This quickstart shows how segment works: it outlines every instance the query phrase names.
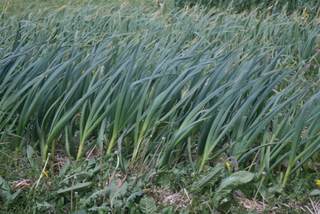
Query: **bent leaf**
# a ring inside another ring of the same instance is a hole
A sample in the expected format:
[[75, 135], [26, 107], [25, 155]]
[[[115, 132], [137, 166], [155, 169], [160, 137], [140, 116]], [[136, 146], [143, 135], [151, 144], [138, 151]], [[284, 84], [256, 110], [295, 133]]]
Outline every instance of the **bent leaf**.
[[231, 193], [231, 191], [236, 189], [239, 185], [247, 183], [251, 181], [254, 177], [254, 173], [249, 172], [245, 171], [239, 171], [233, 174], [229, 177], [225, 179], [223, 179], [216, 193], [213, 198], [213, 205], [216, 206], [219, 204], [220, 200], [221, 200], [229, 194]]
[[86, 187], [88, 187], [93, 183], [89, 182], [85, 182], [83, 183], [79, 183], [74, 185], [70, 187], [59, 189], [57, 192], [58, 194], [67, 192], [75, 190]]

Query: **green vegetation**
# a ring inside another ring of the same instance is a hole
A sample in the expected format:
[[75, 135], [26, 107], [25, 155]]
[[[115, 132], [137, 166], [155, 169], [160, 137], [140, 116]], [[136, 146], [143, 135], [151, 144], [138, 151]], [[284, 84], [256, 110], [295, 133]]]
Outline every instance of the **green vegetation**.
[[[85, 0], [81, 1], [75, 0], [49, 0], [51, 1], [45, 0], [12, 0], [10, 1], [1, 1], [0, 4], [1, 9], [5, 7], [6, 13], [13, 14], [17, 14], [23, 11], [27, 8], [33, 7], [34, 8], [41, 8], [45, 7], [53, 9], [60, 7], [64, 5], [73, 6], [77, 6], [85, 4], [94, 4], [96, 5], [101, 4], [105, 4], [103, 5], [114, 3], [118, 4], [129, 3], [134, 5], [135, 6], [145, 5], [147, 4], [151, 4], [155, 5], [153, 0], [142, 0], [144, 1], [136, 0], [128, 0], [124, 1], [120, 0]], [[172, 0], [165, 0], [166, 3], [170, 4], [174, 5], [173, 4]], [[159, 0], [158, 3], [165, 2], [163, 1]]]
[[[0, 25], [0, 117], [1, 162], [0, 171], [0, 211], [12, 213], [28, 212], [75, 213], [171, 213], [260, 212], [273, 210], [280, 214], [291, 208], [293, 213], [318, 212], [319, 186], [320, 98], [319, 82], [320, 78], [320, 10], [318, 6], [300, 8], [287, 14], [286, 7], [277, 12], [271, 7], [235, 13], [232, 8], [222, 11], [220, 7], [207, 8], [198, 6], [183, 9], [171, 8], [165, 4], [149, 3], [144, 5], [111, 3], [83, 3], [61, 4], [46, 8], [34, 5], [16, 14], [10, 9], [2, 11]], [[264, 205], [259, 211], [259, 203]]]
[[247, 10], [255, 10], [260, 9], [265, 10], [267, 7], [270, 11], [271, 8], [273, 12], [279, 12], [284, 9], [288, 12], [292, 12], [298, 10], [306, 8], [310, 8], [319, 7], [319, 0], [174, 0], [174, 4], [177, 6], [182, 7], [188, 6], [187, 7], [193, 6], [198, 4], [204, 6], [217, 7], [224, 10], [226, 9], [231, 10], [234, 12], [241, 12]]

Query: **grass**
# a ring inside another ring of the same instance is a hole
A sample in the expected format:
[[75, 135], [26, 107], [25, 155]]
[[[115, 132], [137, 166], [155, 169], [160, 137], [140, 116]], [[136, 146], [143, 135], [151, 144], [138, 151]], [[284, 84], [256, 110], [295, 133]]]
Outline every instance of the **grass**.
[[[264, 202], [264, 208], [278, 206], [280, 210], [291, 202], [298, 213], [318, 209], [315, 204], [319, 195], [316, 184], [319, 167], [319, 73], [319, 9], [309, 12], [307, 8], [287, 13], [283, 10], [280, 14], [269, 8], [236, 13], [215, 8], [210, 9], [197, 7], [181, 9], [149, 4], [139, 7], [134, 4], [91, 4], [76, 3], [50, 8], [35, 5], [14, 16], [9, 8], [3, 12], [0, 28], [0, 110], [0, 137], [2, 144], [1, 156], [7, 161], [1, 176], [1, 210], [16, 213], [23, 212], [95, 212], [170, 213], [185, 211], [206, 213], [250, 209], [245, 206], [244, 197], [251, 203]], [[10, 206], [19, 200], [17, 207]], [[298, 202], [306, 206], [299, 207]]]
[[104, 4], [113, 4], [111, 3], [119, 4], [128, 3], [134, 5], [138, 7], [144, 5], [149, 5], [153, 6], [155, 5], [159, 6], [159, 3], [164, 3], [164, 2], [169, 6], [173, 7], [173, 2], [172, 0], [160, 1], [146, 0], [142, 1], [136, 0], [129, 0], [125, 1], [115, 0], [94, 0], [80, 1], [74, 0], [70, 1], [62, 0], [36, 0], [32, 1], [28, 0], [24, 1], [20, 0], [14, 0], [10, 1], [1, 1], [0, 4], [0, 8], [6, 8], [7, 13], [10, 15], [15, 15], [20, 13], [26, 9], [27, 8], [43, 8], [47, 7], [52, 9], [56, 8], [61, 7], [64, 5], [72, 5], [74, 6], [84, 4], [97, 4], [95, 5]]

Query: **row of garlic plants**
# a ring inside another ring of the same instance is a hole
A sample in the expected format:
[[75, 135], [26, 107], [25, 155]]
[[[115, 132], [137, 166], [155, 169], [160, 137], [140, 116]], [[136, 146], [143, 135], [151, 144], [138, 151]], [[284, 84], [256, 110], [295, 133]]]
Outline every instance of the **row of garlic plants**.
[[21, 14], [0, 21], [0, 121], [1, 139], [8, 142], [17, 152], [27, 145], [31, 145], [38, 150], [44, 161], [49, 151], [53, 156], [57, 148], [63, 147], [67, 156], [77, 159], [85, 157], [87, 151], [95, 147], [104, 153], [118, 152], [131, 159], [132, 164], [143, 155], [142, 151], [157, 158], [158, 167], [169, 166], [178, 161], [189, 160], [195, 170], [202, 170], [205, 165], [222, 157], [232, 157], [239, 166], [260, 172], [266, 171], [271, 178], [272, 172], [286, 163], [284, 184], [293, 172], [299, 172], [309, 160], [313, 163], [318, 159], [320, 118], [319, 91], [319, 10], [312, 17], [300, 11], [292, 14], [276, 13], [266, 9], [263, 13], [256, 11], [234, 14], [213, 9], [209, 11], [196, 7], [190, 9], [165, 11], [161, 8], [146, 7], [133, 10], [129, 5], [95, 5], [65, 6], [55, 9], [27, 9]]

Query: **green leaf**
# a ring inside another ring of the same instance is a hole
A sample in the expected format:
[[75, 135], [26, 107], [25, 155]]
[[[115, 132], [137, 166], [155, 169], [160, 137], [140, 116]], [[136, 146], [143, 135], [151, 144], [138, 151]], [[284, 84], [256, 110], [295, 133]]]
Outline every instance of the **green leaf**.
[[229, 176], [229, 177], [222, 180], [220, 185], [213, 198], [213, 204], [216, 208], [217, 207], [220, 201], [234, 190], [240, 185], [243, 184], [250, 182], [254, 177], [254, 173], [249, 172], [245, 171], [238, 171]]
[[36, 206], [34, 207], [39, 208], [41, 208], [39, 209], [44, 208], [50, 208], [51, 206], [48, 202], [44, 201], [45, 202], [41, 203], [36, 202]]
[[106, 189], [107, 191], [107, 195], [108, 193], [109, 198], [112, 198], [110, 199], [117, 197], [117, 194], [118, 188], [115, 183], [115, 181], [112, 181]]
[[86, 199], [85, 204], [89, 205], [90, 203], [96, 201], [97, 199], [105, 196], [108, 190], [107, 188], [100, 190], [93, 193], [90, 197]]
[[102, 204], [103, 205], [96, 207], [98, 206], [95, 206], [91, 208], [87, 209], [90, 211], [94, 211], [92, 212], [97, 213], [98, 210], [98, 213], [108, 213], [108, 212], [113, 210], [109, 207], [109, 203], [105, 202]]
[[12, 194], [11, 195], [11, 191], [9, 183], [4, 179], [0, 176], [0, 197], [3, 202], [5, 208], [6, 208], [11, 205], [10, 204], [14, 202], [14, 201], [19, 195], [22, 191], [22, 189], [18, 189], [17, 191]]
[[201, 176], [201, 180], [195, 183], [191, 186], [191, 190], [199, 190], [199, 188], [203, 188], [207, 186], [212, 186], [217, 182], [220, 177], [222, 169], [224, 169], [224, 164], [222, 163], [218, 163], [213, 169], [210, 173], [207, 174], [202, 177]]
[[132, 193], [128, 198], [127, 198], [125, 206], [127, 207], [131, 205], [129, 203], [134, 200], [138, 197], [142, 195], [143, 195], [144, 191], [140, 191]]
[[320, 195], [320, 190], [318, 189], [316, 189], [312, 191], [309, 195], [311, 196], [315, 196]]
[[33, 148], [29, 145], [27, 147], [27, 154], [28, 160], [31, 166], [34, 167], [35, 167], [35, 162], [36, 164], [35, 160], [36, 161], [33, 157], [34, 152]]
[[83, 183], [78, 183], [70, 187], [64, 188], [60, 188], [62, 189], [57, 190], [58, 195], [59, 194], [67, 192], [76, 190], [91, 186], [92, 182], [85, 182]]
[[155, 213], [156, 209], [157, 209], [154, 199], [149, 196], [145, 195], [140, 201], [139, 203], [141, 211], [143, 212], [141, 213], [147, 214], [151, 214]]
[[31, 159], [34, 153], [34, 152], [33, 148], [29, 145], [27, 147], [27, 156], [30, 160]]
[[68, 160], [62, 165], [64, 166], [60, 169], [59, 173], [59, 177], [69, 174], [66, 172], [70, 169], [71, 163], [71, 162], [72, 161]]
[[[81, 210], [77, 210], [69, 213], [70, 214], [87, 214], [86, 210], [82, 209]], [[107, 211], [109, 211], [108, 209]]]

